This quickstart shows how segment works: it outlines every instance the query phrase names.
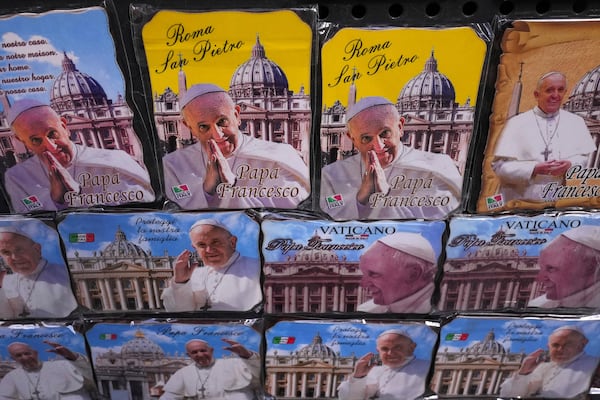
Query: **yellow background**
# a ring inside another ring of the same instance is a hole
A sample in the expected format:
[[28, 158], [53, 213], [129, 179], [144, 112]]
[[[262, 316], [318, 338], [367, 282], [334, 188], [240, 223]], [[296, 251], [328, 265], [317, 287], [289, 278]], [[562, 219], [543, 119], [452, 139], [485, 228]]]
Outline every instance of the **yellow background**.
[[[312, 41], [311, 27], [294, 12], [287, 10], [271, 12], [256, 12], [226, 11], [194, 13], [190, 12], [160, 11], [143, 27], [142, 34], [153, 93], [162, 93], [168, 86], [177, 94], [179, 69], [170, 69], [160, 74], [155, 72], [165, 61], [169, 50], [173, 50], [177, 62], [179, 53], [190, 62], [182, 68], [186, 74], [188, 87], [197, 83], [210, 82], [218, 85], [227, 91], [232, 76], [238, 66], [250, 59], [258, 34], [261, 43], [265, 49], [266, 57], [281, 67], [288, 79], [289, 89], [297, 93], [303, 84], [305, 93], [310, 93], [310, 61]], [[240, 48], [216, 57], [209, 56], [200, 62], [193, 62], [193, 47], [197, 41], [209, 39], [213, 47], [221, 45], [227, 40], [230, 44], [240, 40], [245, 43]], [[172, 24], [182, 23], [187, 34], [211, 26], [214, 32], [182, 43], [168, 46], [167, 30]]]
[[[340, 72], [344, 64], [348, 64], [351, 71], [354, 66], [361, 73], [362, 77], [354, 82], [357, 88], [357, 100], [363, 97], [376, 95], [385, 97], [395, 103], [405, 83], [423, 71], [426, 62], [433, 50], [438, 63], [438, 71], [447, 76], [455, 88], [457, 102], [462, 105], [469, 97], [473, 106], [475, 104], [486, 50], [486, 43], [470, 28], [461, 27], [444, 29], [403, 28], [367, 29], [346, 28], [341, 30], [323, 45], [321, 62], [323, 78], [323, 105], [330, 106], [338, 99], [343, 105], [347, 105], [350, 83], [341, 83], [334, 88], [327, 87]], [[413, 63], [371, 75], [367, 75], [369, 60], [375, 53], [344, 61], [344, 49], [349, 40], [361, 38], [364, 48], [388, 41], [392, 44], [388, 49], [381, 51], [389, 61], [396, 61], [401, 54], [408, 58], [416, 54], [419, 58]]]

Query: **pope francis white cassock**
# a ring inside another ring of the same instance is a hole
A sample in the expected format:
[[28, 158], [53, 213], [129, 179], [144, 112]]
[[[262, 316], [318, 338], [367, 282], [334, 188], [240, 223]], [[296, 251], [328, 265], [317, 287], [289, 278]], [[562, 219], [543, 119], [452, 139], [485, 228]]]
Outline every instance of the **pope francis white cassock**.
[[230, 232], [228, 228], [215, 219], [210, 218], [196, 221], [189, 229], [189, 238], [203, 264], [198, 267], [191, 257], [191, 252], [185, 250], [177, 257], [174, 267], [174, 275], [170, 282], [169, 287], [165, 288], [161, 297], [166, 311], [197, 311], [201, 310], [222, 311], [247, 311], [261, 302], [262, 298], [260, 279], [261, 266], [258, 259], [242, 255], [236, 249], [237, 237]]
[[262, 296], [260, 284], [260, 263], [258, 259], [242, 256], [239, 252], [235, 252], [224, 267], [217, 269], [207, 266], [195, 268], [189, 281], [185, 283], [176, 283], [172, 281], [169, 287], [165, 288], [162, 295], [163, 303], [167, 311], [197, 311], [207, 309], [211, 311], [246, 311], [261, 302]]
[[25, 99], [15, 102], [8, 111], [7, 119], [17, 139], [22, 142], [33, 156], [13, 166], [5, 172], [4, 181], [5, 188], [10, 198], [13, 210], [18, 213], [24, 213], [43, 210], [52, 211], [73, 207], [77, 208], [104, 205], [112, 206], [131, 203], [150, 202], [155, 199], [148, 172], [128, 154], [121, 150], [111, 150], [84, 146], [76, 144], [71, 141], [66, 118], [60, 116], [48, 105], [33, 99]]
[[549, 337], [548, 350], [548, 357], [544, 357], [542, 349], [537, 350], [523, 359], [520, 369], [502, 383], [500, 390], [500, 396], [515, 397], [554, 399], [569, 399], [588, 392], [592, 377], [598, 365], [599, 358], [586, 354], [583, 350], [588, 341], [578, 326], [565, 326], [556, 329]]
[[[334, 162], [322, 168], [320, 199], [321, 209], [336, 220], [369, 219], [410, 219], [414, 218], [435, 219], [443, 218], [460, 206], [462, 178], [456, 166], [448, 155], [422, 151], [405, 146], [401, 141], [404, 121], [392, 103], [383, 97], [374, 96], [364, 98], [349, 108], [347, 114], [348, 134], [359, 153], [348, 158]], [[375, 173], [379, 174], [374, 180], [386, 187], [372, 188], [367, 199], [358, 201], [366, 185], [365, 180]]]
[[169, 379], [163, 388], [164, 392], [160, 400], [204, 399], [215, 400], [256, 400], [255, 390], [259, 385], [259, 377], [261, 361], [257, 353], [249, 351], [238, 343], [227, 339], [221, 339], [231, 345], [225, 348], [237, 355], [219, 359], [213, 358], [213, 349], [208, 343], [198, 339], [192, 339], [186, 345], [186, 353], [195, 362], [176, 371]]
[[572, 166], [580, 166], [585, 167], [589, 154], [595, 151], [596, 147], [584, 120], [580, 117], [562, 109], [555, 113], [551, 114], [544, 113], [537, 105], [535, 108], [513, 117], [508, 120], [498, 140], [494, 154], [494, 160], [491, 165], [501, 183], [498, 193], [502, 194], [504, 201], [516, 199], [534, 201], [550, 201], [555, 200], [551, 192], [544, 193], [544, 188], [551, 183], [562, 185], [564, 181], [564, 176], [541, 175], [533, 175], [534, 168], [539, 163], [551, 160], [569, 160]]
[[69, 276], [65, 265], [53, 264], [42, 258], [32, 275], [23, 275], [16, 273], [8, 275], [4, 278], [3, 287], [11, 312], [0, 316], [4, 318], [28, 317], [35, 318], [67, 317], [78, 306], [70, 286]]
[[[223, 209], [272, 207], [277, 208], [295, 208], [302, 201], [307, 198], [310, 190], [309, 169], [298, 153], [291, 145], [253, 138], [240, 132], [240, 109], [223, 89], [213, 84], [197, 84], [189, 88], [182, 97], [180, 104], [184, 123], [198, 140], [196, 144], [173, 152], [163, 157], [164, 174], [167, 197], [185, 209], [196, 209], [219, 208]], [[205, 190], [209, 167], [212, 163], [218, 163], [221, 174], [229, 176], [227, 180], [223, 176], [212, 192]]]
[[377, 349], [382, 365], [375, 365], [373, 358], [374, 353], [368, 353], [363, 356], [355, 363], [354, 370], [338, 387], [339, 400], [367, 400], [371, 399], [394, 400], [413, 400], [419, 398], [423, 395], [430, 366], [430, 362], [414, 357], [414, 351], [416, 344], [405, 332], [395, 329], [390, 329], [380, 334], [377, 338]]
[[[37, 367], [33, 368], [26, 368], [22, 365], [7, 373], [0, 382], [0, 400], [91, 400], [89, 390], [93, 384], [93, 376], [89, 361], [83, 356], [78, 354], [76, 360], [53, 360], [41, 362], [37, 358], [37, 352], [31, 350], [36, 359]], [[14, 342], [9, 347], [9, 354], [17, 349], [27, 349], [28, 345]], [[29, 363], [34, 362], [29, 356]]]

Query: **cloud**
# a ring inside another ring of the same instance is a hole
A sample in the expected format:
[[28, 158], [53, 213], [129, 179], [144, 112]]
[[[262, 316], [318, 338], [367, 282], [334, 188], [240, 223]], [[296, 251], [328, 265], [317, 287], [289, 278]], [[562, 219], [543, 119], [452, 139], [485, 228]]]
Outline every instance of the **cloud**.
[[[14, 32], [5, 32], [2, 36], [3, 51], [14, 54], [16, 53], [29, 55], [32, 54], [40, 54], [40, 56], [27, 56], [27, 62], [36, 62], [49, 64], [55, 67], [62, 68], [63, 52], [56, 49], [48, 38], [38, 35], [33, 35], [26, 39], [23, 38]], [[67, 56], [76, 63], [78, 62], [79, 58], [72, 52], [67, 52]], [[16, 46], [4, 47], [14, 43], [25, 43], [27, 46]]]

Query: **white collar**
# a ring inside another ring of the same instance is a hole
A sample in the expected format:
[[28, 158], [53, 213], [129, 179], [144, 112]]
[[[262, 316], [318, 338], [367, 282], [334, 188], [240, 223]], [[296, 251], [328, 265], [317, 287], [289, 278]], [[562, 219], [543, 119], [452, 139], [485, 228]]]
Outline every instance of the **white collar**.
[[560, 112], [560, 109], [553, 113], [547, 113], [545, 112], [537, 106], [536, 105], [533, 109], [534, 114], [542, 118], [547, 119], [551, 119], [557, 117]]

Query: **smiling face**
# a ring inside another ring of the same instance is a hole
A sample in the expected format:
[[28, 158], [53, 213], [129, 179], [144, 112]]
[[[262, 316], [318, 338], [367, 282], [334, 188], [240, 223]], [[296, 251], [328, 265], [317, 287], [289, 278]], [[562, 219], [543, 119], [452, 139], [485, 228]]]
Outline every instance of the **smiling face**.
[[564, 329], [551, 334], [548, 341], [549, 353], [551, 360], [560, 364], [568, 361], [583, 351], [588, 341], [583, 335], [576, 331], [567, 329]]
[[563, 75], [556, 73], [548, 76], [543, 79], [534, 92], [534, 95], [537, 101], [538, 107], [543, 111], [547, 113], [553, 113], [559, 110], [566, 92], [566, 80]]
[[28, 110], [19, 115], [13, 123], [12, 128], [17, 138], [32, 152], [37, 156], [41, 156], [45, 152], [51, 153], [64, 168], [71, 164], [74, 154], [74, 148], [69, 136], [66, 119], [59, 117], [49, 106], [40, 106]]
[[219, 227], [211, 225], [199, 225], [190, 232], [190, 239], [200, 258], [205, 264], [215, 268], [222, 268], [234, 253], [236, 249], [237, 237], [233, 236], [227, 231]]
[[25, 344], [17, 343], [12, 343], [7, 348], [10, 355], [12, 359], [24, 368], [25, 370], [30, 371], [35, 370], [39, 367], [38, 352], [33, 349], [29, 346]]
[[380, 336], [377, 340], [377, 349], [383, 364], [392, 368], [399, 367], [405, 362], [407, 358], [412, 356], [417, 345], [409, 338], [405, 336], [393, 333], [387, 333]]
[[379, 105], [367, 109], [355, 115], [348, 123], [348, 135], [355, 147], [360, 153], [365, 164], [369, 164], [368, 152], [373, 150], [383, 168], [392, 163], [397, 156], [400, 142], [403, 132], [404, 119], [400, 117], [397, 111], [393, 105]]
[[11, 270], [15, 273], [23, 275], [30, 275], [34, 273], [41, 258], [41, 245], [33, 241], [29, 238], [15, 233], [5, 232], [0, 233], [0, 255]]
[[587, 262], [583, 260], [580, 253], [577, 249], [582, 247], [575, 242], [563, 236], [559, 236], [540, 252], [540, 256], [538, 261], [540, 269], [537, 276], [537, 280], [542, 283], [548, 299], [555, 300], [559, 300], [578, 292], [594, 283], [594, 271], [596, 267], [593, 263]]
[[240, 107], [234, 104], [232, 100], [226, 92], [215, 92], [202, 95], [194, 99], [184, 107], [182, 114], [184, 123], [201, 143], [205, 151], [210, 154], [209, 142], [212, 138], [225, 157], [229, 157], [237, 147], [239, 141]]
[[414, 293], [423, 287], [427, 282], [422, 281], [423, 273], [423, 262], [410, 255], [399, 251], [380, 242], [376, 242], [360, 256], [359, 267], [363, 275], [360, 284], [369, 290], [373, 298], [374, 303], [380, 305], [388, 305], [400, 300]]
[[198, 365], [202, 367], [207, 367], [211, 365], [213, 360], [213, 348], [205, 342], [198, 340], [192, 340], [186, 344], [186, 351], [188, 356]]

